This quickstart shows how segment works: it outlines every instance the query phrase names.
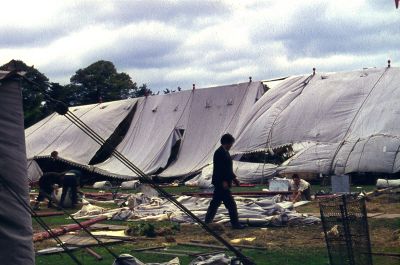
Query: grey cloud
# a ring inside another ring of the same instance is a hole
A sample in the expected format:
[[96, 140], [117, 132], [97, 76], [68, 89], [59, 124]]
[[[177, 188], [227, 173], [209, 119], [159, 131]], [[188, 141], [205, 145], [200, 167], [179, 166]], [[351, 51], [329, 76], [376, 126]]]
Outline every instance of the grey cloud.
[[138, 39], [125, 36], [117, 40], [117, 42], [113, 45], [100, 48], [92, 51], [84, 56], [84, 61], [94, 61], [100, 59], [110, 60], [115, 63], [118, 67], [125, 68], [132, 67], [141, 69], [146, 68], [160, 68], [178, 64], [178, 59], [172, 54], [177, 53], [180, 42], [178, 39], [170, 38], [159, 38], [156, 36], [144, 36]]
[[27, 47], [38, 47], [36, 46], [46, 45], [56, 39], [68, 33], [70, 31], [63, 28], [59, 28], [51, 26], [45, 26], [41, 28], [29, 28], [13, 26], [2, 27], [0, 26], [1, 37], [0, 38], [0, 47], [4, 48]]
[[253, 40], [257, 43], [274, 40], [282, 42], [287, 51], [287, 55], [291, 58], [312, 57], [325, 57], [336, 54], [346, 54], [357, 55], [396, 49], [400, 40], [400, 28], [398, 24], [400, 21], [400, 17], [395, 21], [385, 20], [385, 15], [378, 13], [367, 21], [360, 21], [360, 17], [328, 19], [328, 12], [325, 5], [321, 4], [310, 7], [296, 10], [295, 14], [291, 19], [291, 23], [284, 28], [279, 32], [269, 33], [266, 27], [263, 35], [259, 31], [253, 36]]
[[201, 1], [177, 1], [153, 0], [151, 1], [114, 1], [107, 4], [112, 3], [112, 7], [108, 10], [96, 9], [96, 5], [90, 2], [83, 2], [69, 8], [69, 12], [80, 18], [85, 20], [89, 23], [101, 23], [118, 25], [144, 21], [160, 21], [165, 23], [181, 25], [181, 26], [196, 25], [199, 19], [205, 18], [220, 17], [230, 14], [230, 9], [221, 2]]

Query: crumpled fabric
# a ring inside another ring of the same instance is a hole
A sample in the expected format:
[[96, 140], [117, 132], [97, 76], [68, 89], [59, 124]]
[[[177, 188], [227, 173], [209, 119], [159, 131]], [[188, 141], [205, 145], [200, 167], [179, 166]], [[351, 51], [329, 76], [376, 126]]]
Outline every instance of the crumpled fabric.
[[176, 257], [168, 262], [158, 263], [144, 263], [139, 260], [131, 255], [127, 254], [121, 254], [119, 257], [119, 258], [124, 261], [122, 262], [119, 260], [115, 260], [113, 264], [114, 265], [180, 265], [180, 263], [179, 258]]
[[[281, 202], [281, 196], [276, 196], [268, 198], [259, 198], [235, 197], [239, 215], [239, 220], [251, 226], [265, 226], [269, 225], [276, 226], [280, 226], [290, 224], [301, 225], [317, 223], [321, 220], [316, 217], [311, 217], [303, 214], [297, 213], [294, 209], [292, 202]], [[154, 221], [172, 221], [182, 223], [193, 223], [194, 221], [188, 216], [177, 209], [175, 205], [163, 198], [157, 197], [147, 197], [141, 193], [130, 195], [127, 203], [128, 207], [110, 210], [101, 212], [101, 214], [110, 216], [114, 220], [131, 220]], [[204, 220], [211, 198], [201, 198], [189, 196], [181, 196], [176, 199], [181, 203], [199, 218]], [[223, 223], [229, 222], [229, 215], [227, 210], [221, 205], [214, 219], [214, 222]], [[77, 213], [80, 217], [84, 216], [84, 209]], [[91, 214], [91, 212], [86, 210], [87, 214]]]
[[193, 260], [189, 265], [216, 265], [231, 264], [231, 262], [232, 258], [228, 257], [226, 254], [222, 253], [220, 254], [214, 255], [200, 256]]

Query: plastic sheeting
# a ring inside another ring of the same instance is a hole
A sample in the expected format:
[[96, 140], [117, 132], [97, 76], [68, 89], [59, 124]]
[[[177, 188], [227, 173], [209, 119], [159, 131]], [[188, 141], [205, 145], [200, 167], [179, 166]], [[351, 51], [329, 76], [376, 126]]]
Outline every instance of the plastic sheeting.
[[[5, 72], [0, 72], [0, 175], [9, 185], [20, 199], [29, 205], [26, 151], [25, 145], [24, 134], [23, 114], [21, 90], [19, 86], [19, 82], [8, 79]], [[0, 229], [0, 247], [1, 245], [0, 257], [1, 263], [5, 265], [35, 265], [32, 238], [32, 225], [30, 213], [22, 206], [21, 202], [11, 195], [7, 189], [2, 185], [0, 185], [0, 218], [1, 222]]]
[[[56, 113], [53, 114], [25, 130], [25, 135], [27, 146], [27, 156], [29, 160], [37, 156], [42, 156], [49, 155], [53, 151], [58, 151], [59, 157], [79, 164], [86, 165], [100, 148], [98, 144], [83, 132], [75, 125], [70, 122], [67, 118]], [[119, 101], [88, 105], [76, 107], [70, 107], [69, 110], [78, 117], [96, 132], [105, 140], [109, 137], [120, 123], [129, 113], [132, 109], [137, 101], [137, 99], [128, 99]]]
[[308, 172], [341, 174], [353, 172], [379, 172], [394, 173], [400, 170], [400, 159], [398, 155], [400, 143], [400, 127], [398, 111], [398, 99], [400, 95], [400, 68], [377, 68], [351, 72], [322, 74], [318, 73], [309, 77], [304, 76], [288, 78], [263, 96], [253, 108], [250, 121], [241, 128], [238, 140], [233, 148], [233, 153], [243, 153], [263, 150], [289, 144], [307, 142], [312, 144], [281, 166], [280, 170], [288, 172]]

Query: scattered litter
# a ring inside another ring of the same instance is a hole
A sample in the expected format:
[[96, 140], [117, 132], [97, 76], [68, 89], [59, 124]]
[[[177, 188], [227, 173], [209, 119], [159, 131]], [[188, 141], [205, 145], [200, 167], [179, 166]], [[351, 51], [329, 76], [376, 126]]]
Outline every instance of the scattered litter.
[[101, 182], [96, 182], [93, 184], [93, 188], [96, 189], [103, 189], [108, 190], [112, 188], [112, 184], [108, 181], [99, 181]]
[[113, 231], [101, 230], [103, 231], [95, 231], [91, 232], [93, 235], [98, 236], [105, 236], [122, 237], [127, 237], [126, 233], [125, 235], [125, 230], [121, 230]]
[[231, 264], [232, 258], [228, 257], [226, 254], [222, 253], [220, 254], [204, 256], [200, 256], [193, 260], [189, 265], [214, 265]]
[[127, 254], [121, 254], [118, 258], [118, 259], [114, 261], [113, 265], [180, 265], [180, 263], [179, 258], [175, 258], [168, 262], [160, 263], [144, 263], [139, 260], [131, 255]]
[[[127, 201], [127, 207], [108, 210], [101, 207], [90, 205], [83, 206], [81, 210], [73, 215], [77, 218], [86, 218], [95, 216], [94, 214], [104, 215], [114, 220], [162, 221], [172, 221], [180, 223], [193, 223], [192, 219], [176, 209], [175, 205], [165, 199], [158, 197], [149, 197], [142, 193], [130, 195]], [[266, 225], [280, 226], [290, 224], [298, 225], [318, 223], [320, 219], [316, 217], [306, 216], [293, 210], [293, 203], [285, 201], [281, 202], [282, 198], [279, 194], [268, 198], [262, 197], [258, 198], [238, 197], [235, 198], [239, 214], [240, 221], [249, 225], [256, 226], [268, 226]], [[189, 196], [181, 196], [176, 199], [201, 219], [205, 217], [211, 198], [201, 198]], [[224, 208], [220, 206], [213, 222], [220, 223], [224, 223], [229, 221], [229, 216], [228, 211]], [[301, 202], [302, 205], [307, 202]]]
[[133, 180], [129, 181], [125, 181], [121, 183], [121, 189], [137, 189], [140, 185], [140, 181], [138, 180]]
[[395, 179], [391, 180], [385, 179], [378, 179], [376, 184], [377, 188], [381, 189], [383, 188], [396, 187], [400, 187], [400, 179]]
[[239, 238], [230, 240], [231, 243], [235, 244], [239, 244], [245, 242], [252, 242], [257, 239], [255, 238], [257, 237], [248, 237], [246, 238]]

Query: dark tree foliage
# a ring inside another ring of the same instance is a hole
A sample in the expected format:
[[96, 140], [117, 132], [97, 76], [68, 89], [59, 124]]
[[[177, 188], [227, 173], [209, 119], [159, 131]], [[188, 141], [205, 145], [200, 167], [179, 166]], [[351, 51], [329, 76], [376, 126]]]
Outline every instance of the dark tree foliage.
[[70, 79], [71, 83], [70, 89], [75, 91], [76, 94], [75, 99], [79, 99], [76, 103], [77, 105], [111, 101], [129, 98], [137, 96], [138, 89], [136, 83], [133, 82], [128, 74], [124, 73], [118, 73], [113, 63], [108, 61], [101, 61], [96, 62], [83, 69], [79, 69]]
[[23, 62], [19, 60], [11, 60], [10, 62], [1, 66], [0, 70], [9, 71], [17, 71], [26, 72], [25, 75], [26, 78], [34, 82], [34, 83], [23, 80], [21, 81], [23, 100], [23, 106], [25, 118], [25, 126], [28, 127], [35, 123], [49, 114], [47, 108], [45, 107], [46, 103], [45, 99], [44, 94], [48, 89], [48, 78], [32, 66], [28, 66]]
[[70, 79], [71, 83], [66, 85], [61, 85], [58, 83], [50, 83], [47, 77], [32, 66], [27, 66], [24, 62], [17, 60], [13, 60], [8, 63], [0, 67], [0, 70], [13, 71], [13, 70], [26, 72], [25, 78], [34, 82], [22, 81], [23, 103], [24, 107], [25, 123], [25, 127], [29, 127], [53, 112], [53, 105], [49, 99], [44, 96], [45, 93], [52, 98], [63, 102], [70, 106], [89, 104], [119, 100], [129, 98], [153, 95], [153, 93], [144, 83], [139, 87], [134, 83], [129, 75], [125, 73], [118, 73], [112, 62], [102, 60], [94, 63], [83, 69], [79, 69]]

